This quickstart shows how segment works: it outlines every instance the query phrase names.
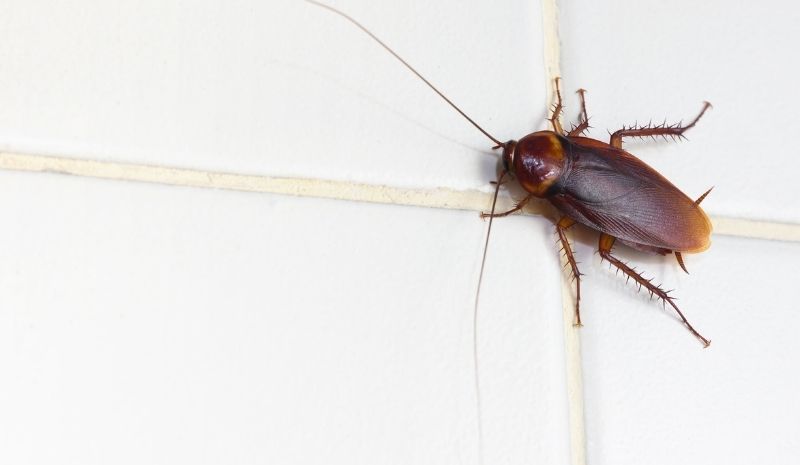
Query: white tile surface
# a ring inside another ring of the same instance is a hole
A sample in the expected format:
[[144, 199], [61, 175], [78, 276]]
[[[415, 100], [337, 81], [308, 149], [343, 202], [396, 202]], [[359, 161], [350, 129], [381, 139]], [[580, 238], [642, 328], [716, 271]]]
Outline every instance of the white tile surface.
[[[0, 269], [0, 462], [5, 463], [412, 463], [478, 463], [472, 356], [472, 302], [485, 226], [475, 213], [398, 207], [114, 182], [62, 176], [0, 173], [0, 211], [4, 212]], [[557, 267], [550, 226], [537, 218], [514, 218], [497, 224], [487, 270], [479, 328], [485, 458], [492, 463], [566, 463], [568, 456], [562, 332]]]
[[[485, 225], [474, 214], [122, 183], [44, 175], [0, 173], [0, 212], [4, 212], [0, 274], [0, 463], [230, 463], [478, 463], [471, 339], [472, 302]], [[284, 2], [140, 2], [132, 4], [4, 2], [0, 24], [8, 40], [0, 41], [0, 149], [255, 173], [364, 181], [401, 186], [472, 188], [486, 185], [495, 170], [487, 141], [379, 48], [343, 20], [304, 3]], [[790, 462], [800, 451], [795, 433], [796, 355], [792, 263], [800, 254], [799, 245], [716, 237], [710, 252], [686, 258], [692, 276], [684, 276], [673, 262], [623, 249], [618, 252], [675, 291], [684, 312], [714, 343], [704, 351], [680, 324], [597, 261], [595, 235], [578, 231], [577, 254], [585, 273], [582, 329], [589, 461], [595, 463]], [[798, 8], [768, 2], [731, 8], [728, 3], [583, 3], [561, 4], [562, 65], [570, 117], [578, 110], [572, 89], [586, 86], [595, 137], [634, 121], [690, 119], [706, 98], [716, 106], [682, 144], [630, 142], [627, 147], [695, 196], [716, 185], [704, 205], [715, 214], [798, 222], [797, 159], [785, 141], [799, 99], [792, 89]], [[481, 305], [479, 340], [485, 463], [566, 463], [568, 434], [559, 280], [551, 226], [544, 219], [512, 218], [496, 222]], [[403, 2], [392, 4], [344, 0], [334, 3], [371, 27], [491, 132], [504, 140], [541, 127], [546, 112], [539, 2]]]
[[[673, 263], [620, 248], [620, 254], [675, 291], [680, 306], [698, 329], [714, 341], [705, 351], [670, 314], [634, 291], [594, 256], [585, 280], [584, 297], [596, 307], [586, 310], [583, 345], [588, 453], [590, 464], [638, 463], [659, 464], [690, 463], [792, 463], [800, 453], [796, 424], [800, 412], [794, 399], [798, 389], [796, 337], [799, 324], [791, 291], [795, 285], [794, 263], [800, 255], [799, 245], [716, 236], [709, 252], [686, 259], [692, 276], [684, 276]], [[795, 26], [800, 16], [800, 8], [781, 2], [758, 2], [733, 6], [723, 2], [576, 2], [561, 4], [562, 69], [567, 90], [586, 86], [594, 136], [607, 137], [606, 132], [634, 122], [688, 120], [699, 110], [702, 99], [711, 101], [715, 106], [681, 144], [632, 142], [626, 147], [663, 172], [690, 195], [698, 195], [713, 184], [717, 187], [703, 204], [709, 213], [792, 222], [800, 221], [797, 158], [786, 146], [786, 123], [792, 121], [800, 99], [792, 83], [799, 67], [793, 49], [800, 38]], [[576, 114], [578, 100], [568, 91], [572, 103], [569, 114]], [[597, 239], [579, 249], [590, 254]]]
[[792, 463], [800, 452], [796, 425], [800, 409], [795, 399], [800, 383], [796, 368], [800, 362], [797, 348], [797, 331], [800, 321], [791, 291], [796, 287], [795, 261], [800, 255], [800, 244], [717, 237], [710, 252], [686, 261], [692, 276], [683, 275], [672, 263], [661, 267], [655, 260], [640, 260], [634, 254], [620, 251], [669, 288], [675, 287], [679, 305], [696, 327], [712, 339], [712, 345], [704, 350], [671, 314], [623, 284], [624, 280], [594, 260], [586, 276], [585, 297], [594, 306], [586, 311], [583, 344], [588, 454], [591, 464], [641, 463], [658, 464], [691, 463], [751, 464], [756, 463]]
[[748, 2], [734, 5], [726, 1], [614, 2], [575, 1], [561, 3], [562, 71], [571, 101], [571, 114], [577, 113], [577, 100], [570, 92], [579, 87], [587, 87], [589, 112], [595, 129], [591, 134], [603, 138], [619, 127], [637, 122], [690, 120], [699, 110], [703, 99], [714, 103], [714, 108], [688, 135], [690, 141], [677, 144], [628, 143], [627, 148], [652, 164], [690, 195], [699, 195], [712, 185], [717, 187], [704, 204], [710, 212], [723, 215], [800, 222], [800, 185], [795, 178], [800, 163], [790, 140], [800, 98], [795, 83], [800, 68], [795, 48], [800, 39], [797, 25], [800, 20], [800, 8], [795, 4], [777, 1]]
[[[445, 186], [461, 188], [484, 186], [494, 175], [496, 157], [488, 156], [492, 144], [368, 37], [340, 17], [301, 1], [239, 2], [207, 1], [150, 1], [120, 4], [83, 1], [80, 5], [28, 0], [4, 2], [2, 21], [8, 40], [0, 41], [0, 147], [14, 150], [266, 174], [366, 181], [403, 186]], [[359, 19], [403, 55], [477, 121], [503, 141], [543, 125], [546, 99], [542, 52], [540, 4], [522, 0], [464, 3], [454, 0], [432, 3], [420, 0], [378, 4], [363, 0], [341, 0], [332, 3]]]

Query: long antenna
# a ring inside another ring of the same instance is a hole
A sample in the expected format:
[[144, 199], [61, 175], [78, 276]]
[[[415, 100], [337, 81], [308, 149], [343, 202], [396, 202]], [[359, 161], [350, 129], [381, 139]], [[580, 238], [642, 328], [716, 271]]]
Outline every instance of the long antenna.
[[486, 131], [467, 115], [457, 106], [400, 56], [380, 39], [365, 27], [353, 18], [343, 12], [332, 7], [314, 0], [306, 0], [307, 2], [328, 10], [343, 17], [352, 23], [368, 35], [390, 53], [419, 78], [434, 91], [452, 107], [488, 138], [492, 140], [498, 147], [504, 147], [505, 145]]
[[504, 171], [498, 178], [496, 182], [494, 195], [489, 220], [479, 274], [474, 303], [473, 318], [473, 354], [476, 400], [477, 421], [478, 429], [478, 445], [479, 463], [483, 463], [483, 439], [482, 416], [482, 407], [479, 370], [478, 331], [478, 313], [480, 293], [487, 256], [489, 242], [498, 195], [503, 179], [507, 173]]

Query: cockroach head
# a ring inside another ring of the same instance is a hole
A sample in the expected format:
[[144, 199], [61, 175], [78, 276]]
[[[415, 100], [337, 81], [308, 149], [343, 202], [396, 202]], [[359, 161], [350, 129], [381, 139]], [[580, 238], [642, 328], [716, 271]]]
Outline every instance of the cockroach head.
[[502, 146], [503, 148], [502, 160], [504, 171], [513, 174], [513, 167], [514, 153], [517, 141], [513, 140], [510, 140]]

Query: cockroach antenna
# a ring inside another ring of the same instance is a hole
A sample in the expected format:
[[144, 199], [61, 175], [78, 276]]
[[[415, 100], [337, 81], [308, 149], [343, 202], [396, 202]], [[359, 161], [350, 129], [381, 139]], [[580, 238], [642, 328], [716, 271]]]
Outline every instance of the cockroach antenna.
[[501, 142], [486, 131], [456, 105], [413, 67], [373, 33], [353, 18], [345, 13], [331, 6], [312, 0], [305, 0], [306, 2], [330, 11], [344, 18], [356, 26], [386, 50], [398, 60], [452, 107], [482, 133], [494, 143], [496, 148], [505, 147], [505, 144]]

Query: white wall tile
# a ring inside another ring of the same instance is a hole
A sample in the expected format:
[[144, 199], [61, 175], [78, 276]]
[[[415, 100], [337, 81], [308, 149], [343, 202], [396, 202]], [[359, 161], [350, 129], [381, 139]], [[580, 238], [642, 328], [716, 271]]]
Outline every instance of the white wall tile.
[[635, 290], [596, 259], [588, 269], [584, 290], [587, 305], [582, 346], [589, 460], [597, 464], [634, 463], [664, 464], [685, 463], [791, 463], [800, 453], [796, 424], [800, 409], [794, 399], [800, 386], [796, 367], [800, 362], [796, 336], [800, 321], [791, 291], [797, 285], [793, 259], [800, 257], [799, 244], [716, 237], [712, 248], [705, 255], [688, 257], [689, 276], [685, 275], [669, 260], [662, 262], [621, 249], [618, 255], [630, 259], [650, 276], [674, 289], [678, 304], [696, 328], [712, 340], [711, 346], [705, 350], [671, 313]]
[[[472, 351], [472, 302], [485, 227], [472, 212], [430, 210], [0, 172], [0, 210], [4, 215], [0, 271], [0, 463], [198, 462], [277, 463], [478, 463]], [[349, 180], [413, 187], [484, 188], [496, 169], [489, 142], [365, 36], [341, 19], [304, 2], [153, 2], [64, 5], [41, 1], [6, 1], [0, 21], [6, 40], [0, 42], [0, 149], [241, 172]], [[578, 229], [576, 249], [584, 276], [582, 347], [590, 463], [787, 462], [800, 452], [794, 433], [796, 377], [791, 261], [799, 256], [798, 245], [716, 237], [710, 252], [686, 258], [692, 276], [685, 276], [672, 261], [619, 248], [620, 254], [672, 289], [690, 320], [714, 342], [705, 351], [675, 319], [598, 261], [595, 234]], [[769, 2], [732, 8], [720, 2], [655, 4], [568, 2], [561, 5], [562, 65], [569, 117], [578, 111], [573, 89], [586, 86], [594, 137], [635, 121], [690, 119], [707, 99], [716, 105], [681, 144], [630, 142], [626, 146], [693, 196], [717, 186], [704, 205], [714, 214], [797, 222], [800, 218], [794, 174], [799, 163], [785, 142], [799, 100], [791, 85], [798, 63], [792, 60], [799, 10]], [[513, 217], [495, 223], [480, 308], [479, 341], [484, 463], [567, 463], [569, 454], [559, 276], [552, 226], [545, 219]], [[341, 0], [336, 5], [365, 23], [502, 141], [542, 127], [547, 114], [539, 2], [373, 2]]]
[[[264, 174], [365, 181], [404, 186], [479, 187], [494, 177], [496, 156], [490, 156], [492, 144], [368, 37], [341, 18], [302, 1], [228, 2], [206, 0], [197, 2], [151, 1], [122, 4], [87, 2], [78, 5], [39, 1], [6, 1], [2, 19], [9, 40], [0, 41], [0, 103], [0, 148]], [[540, 5], [527, 1], [471, 2], [468, 8], [456, 0], [432, 3], [419, 0], [379, 4], [362, 0], [344, 0], [333, 3], [370, 27], [481, 124], [503, 141], [520, 136], [544, 124], [546, 96], [543, 66]]]
[[[635, 291], [594, 256], [584, 281], [586, 305], [583, 339], [583, 361], [589, 462], [599, 464], [626, 463], [791, 463], [800, 452], [795, 425], [799, 413], [793, 400], [800, 381], [794, 372], [797, 320], [793, 298], [788, 294], [794, 286], [794, 262], [800, 255], [800, 245], [715, 236], [712, 248], [703, 255], [686, 257], [691, 276], [684, 275], [672, 261], [620, 249], [620, 254], [675, 291], [680, 306], [692, 323], [714, 342], [704, 351], [670, 312]], [[799, 164], [791, 149], [786, 150], [786, 122], [792, 121], [800, 99], [791, 82], [799, 69], [792, 49], [798, 40], [800, 9], [778, 1], [736, 5], [722, 2], [577, 2], [561, 3], [562, 68], [566, 89], [588, 88], [588, 107], [596, 137], [633, 122], [689, 120], [699, 109], [701, 101], [710, 100], [715, 106], [688, 135], [689, 142], [628, 142], [626, 147], [660, 170], [690, 195], [698, 195], [713, 184], [717, 187], [703, 204], [713, 214], [796, 222], [800, 219], [798, 183], [793, 180]], [[570, 116], [577, 113], [577, 100], [570, 91]], [[591, 253], [590, 245], [582, 245], [578, 252]]]
[[[697, 2], [683, 0], [670, 2], [586, 1], [561, 2], [560, 23], [562, 46], [562, 68], [566, 89], [588, 88], [588, 107], [594, 129], [591, 134], [601, 138], [625, 124], [688, 120], [698, 112], [704, 99], [715, 106], [688, 135], [689, 142], [671, 143], [630, 142], [626, 147], [657, 168], [691, 196], [699, 195], [711, 186], [717, 186], [704, 204], [711, 213], [731, 216], [800, 222], [800, 184], [795, 181], [798, 164], [796, 153], [789, 142], [800, 101], [795, 82], [800, 69], [795, 49], [800, 37], [796, 24], [800, 21], [800, 8], [793, 4], [776, 1], [749, 2], [735, 5], [723, 1]], [[570, 94], [571, 114], [577, 114], [577, 98]]]
[[[0, 173], [0, 209], [4, 214], [0, 268], [0, 463], [104, 463], [181, 462], [204, 463], [477, 463], [477, 429], [472, 356], [472, 304], [485, 226], [473, 213], [112, 182], [65, 176]], [[534, 218], [514, 218], [496, 224], [480, 310], [479, 345], [486, 461], [510, 463], [566, 463], [568, 457], [563, 349], [556, 256], [550, 224]]]

